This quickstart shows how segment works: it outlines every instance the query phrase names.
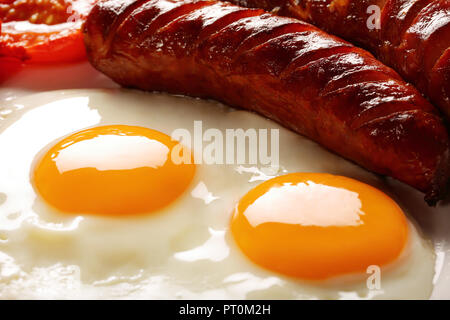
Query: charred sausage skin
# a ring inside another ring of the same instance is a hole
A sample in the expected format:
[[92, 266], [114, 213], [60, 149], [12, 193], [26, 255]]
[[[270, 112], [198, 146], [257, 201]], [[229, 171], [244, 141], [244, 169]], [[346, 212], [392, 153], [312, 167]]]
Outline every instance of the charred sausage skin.
[[94, 7], [85, 24], [85, 40], [90, 60], [95, 67], [123, 86], [154, 91], [160, 91], [214, 99], [264, 115], [375, 172], [394, 177], [426, 193], [426, 199], [431, 205], [443, 197], [449, 178], [449, 144], [447, 132], [437, 111], [411, 86], [402, 81], [396, 72], [377, 61], [371, 54], [304, 22], [270, 14], [258, 9], [249, 9], [218, 1], [172, 0], [108, 0], [100, 2]]
[[[280, 15], [295, 17], [316, 25], [324, 30], [361, 46], [373, 53], [379, 60], [395, 69], [404, 79], [413, 84], [450, 118], [450, 0], [229, 0], [233, 3], [252, 8], [262, 8], [268, 11], [273, 11]], [[379, 27], [375, 24], [376, 10], [380, 11]]]

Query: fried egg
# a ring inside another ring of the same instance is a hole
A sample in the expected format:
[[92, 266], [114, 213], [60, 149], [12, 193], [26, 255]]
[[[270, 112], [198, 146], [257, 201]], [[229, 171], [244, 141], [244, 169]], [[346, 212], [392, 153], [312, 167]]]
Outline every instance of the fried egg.
[[[37, 94], [10, 101], [0, 122], [0, 148], [2, 155], [0, 170], [0, 298], [75, 299], [342, 299], [427, 299], [432, 293], [435, 259], [431, 243], [424, 238], [408, 214], [408, 205], [395, 201], [390, 185], [380, 178], [324, 149], [313, 142], [253, 113], [238, 111], [215, 102], [181, 97], [122, 90], [65, 90]], [[173, 132], [182, 129], [195, 135], [195, 122], [201, 120], [204, 129], [212, 128], [225, 134], [227, 129], [279, 129], [279, 164], [270, 166], [258, 160], [256, 164], [211, 164], [203, 162], [175, 163], [170, 155], [180, 146], [185, 159], [195, 160], [195, 143], [174, 140]]]
[[156, 212], [164, 208], [186, 191], [195, 174], [195, 167], [192, 162], [185, 164], [175, 164], [171, 159], [171, 153], [178, 144], [171, 137], [160, 132], [143, 127], [116, 125], [90, 128], [71, 135], [60, 141], [40, 159], [37, 167], [33, 169], [32, 180], [38, 193], [49, 204], [60, 211], [77, 214], [82, 213], [87, 214], [92, 213], [110, 216], [119, 215], [131, 215]]

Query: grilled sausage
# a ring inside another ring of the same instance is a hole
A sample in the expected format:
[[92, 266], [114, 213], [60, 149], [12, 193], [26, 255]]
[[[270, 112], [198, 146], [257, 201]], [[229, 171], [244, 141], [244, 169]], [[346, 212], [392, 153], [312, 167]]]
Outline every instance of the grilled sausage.
[[85, 40], [89, 58], [93, 66], [123, 86], [154, 91], [160, 91], [214, 99], [264, 115], [375, 172], [394, 177], [426, 193], [426, 199], [431, 205], [443, 197], [449, 178], [449, 143], [447, 131], [436, 109], [412, 86], [403, 82], [396, 72], [377, 61], [371, 54], [304, 22], [267, 13], [262, 10], [244, 8], [220, 1], [172, 0], [106, 0], [98, 3], [91, 12], [85, 24]]
[[381, 61], [395, 69], [405, 79], [413, 84], [450, 118], [450, 0], [229, 0], [233, 3], [252, 8], [262, 8], [269, 11], [274, 11], [278, 14], [298, 18], [313, 24], [326, 31], [339, 36], [353, 43], [360, 45], [370, 51]]

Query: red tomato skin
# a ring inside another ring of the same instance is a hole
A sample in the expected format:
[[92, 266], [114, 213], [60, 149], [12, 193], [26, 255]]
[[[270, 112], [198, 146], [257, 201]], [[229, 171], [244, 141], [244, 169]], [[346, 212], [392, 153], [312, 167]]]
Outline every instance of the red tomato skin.
[[31, 58], [25, 62], [30, 64], [47, 63], [64, 63], [81, 61], [87, 59], [86, 50], [84, 45], [83, 36], [78, 29], [77, 32], [65, 37], [47, 41], [46, 43], [31, 47], [26, 51]]
[[23, 65], [22, 61], [18, 59], [9, 57], [0, 57], [0, 85], [22, 69]]

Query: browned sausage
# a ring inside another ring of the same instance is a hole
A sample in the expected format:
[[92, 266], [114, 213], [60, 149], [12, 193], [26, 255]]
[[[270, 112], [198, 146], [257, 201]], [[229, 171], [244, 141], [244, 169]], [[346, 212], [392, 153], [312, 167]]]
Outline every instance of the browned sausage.
[[233, 3], [252, 8], [262, 8], [269, 11], [274, 11], [281, 15], [295, 17], [311, 23], [329, 32], [362, 46], [372, 52], [378, 59], [395, 69], [405, 79], [413, 84], [450, 118], [450, 0], [229, 0]]
[[96, 4], [87, 20], [85, 27], [85, 40], [90, 60], [95, 67], [123, 86], [217, 99], [234, 106], [257, 112], [268, 117], [377, 173], [389, 175], [407, 183], [426, 193], [426, 200], [432, 204], [443, 197], [449, 178], [449, 143], [447, 131], [437, 111], [411, 86], [402, 81], [396, 72], [379, 62], [369, 53], [335, 37], [329, 35], [309, 24], [294, 19], [280, 17], [254, 9], [248, 9], [217, 1], [173, 0], [107, 0]]

